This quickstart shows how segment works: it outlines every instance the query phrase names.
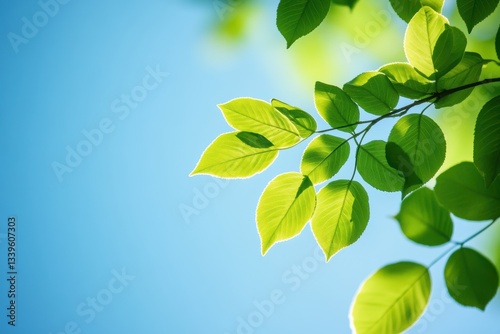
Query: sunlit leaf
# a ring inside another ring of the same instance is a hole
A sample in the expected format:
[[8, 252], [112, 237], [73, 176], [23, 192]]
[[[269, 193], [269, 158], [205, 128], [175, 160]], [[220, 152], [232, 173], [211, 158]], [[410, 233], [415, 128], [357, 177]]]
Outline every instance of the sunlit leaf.
[[324, 120], [334, 128], [337, 128], [341, 131], [348, 132], [353, 132], [356, 128], [356, 124], [359, 120], [359, 108], [343, 90], [335, 86], [325, 84], [320, 82], [316, 82], [315, 89], [315, 102], [318, 112]]
[[407, 58], [412, 66], [413, 66], [421, 73], [431, 80], [441, 77], [459, 63], [464, 54], [467, 41], [463, 33], [456, 28], [449, 26], [446, 18], [429, 7], [425, 6], [412, 18], [406, 31], [404, 45]]
[[432, 8], [437, 12], [441, 12], [443, 6], [444, 0], [390, 0], [391, 5], [395, 11], [404, 21], [409, 22], [414, 15], [424, 6], [428, 6]]
[[475, 221], [494, 219], [500, 216], [500, 179], [498, 179], [487, 189], [483, 178], [472, 162], [464, 162], [452, 167], [437, 177], [435, 192], [439, 202], [456, 216], [462, 218]]
[[366, 111], [376, 115], [382, 115], [387, 113], [394, 109], [398, 103], [399, 97], [390, 80], [383, 73], [377, 72], [366, 72], [359, 75], [349, 82], [344, 85], [344, 89], [354, 101]]
[[500, 27], [499, 25], [499, 29], [496, 35], [495, 42], [495, 46], [497, 57], [499, 60], [500, 58]]
[[465, 306], [472, 306], [480, 309], [484, 311], [487, 305], [493, 298], [496, 294], [499, 282], [499, 278], [497, 270], [490, 260], [486, 258], [475, 250], [468, 248], [460, 248], [451, 255], [446, 264], [445, 269], [445, 279], [450, 295], [459, 303]]
[[312, 230], [317, 241], [324, 253], [327, 261], [337, 252], [357, 241], [366, 228], [369, 218], [369, 206], [368, 195], [362, 186], [356, 181], [339, 180], [330, 183], [318, 192], [318, 201], [316, 210], [312, 218], [311, 224]]
[[434, 93], [434, 83], [421, 75], [408, 63], [391, 63], [380, 68], [379, 71], [385, 74], [390, 79], [399, 95], [405, 97], [412, 99], [419, 99]]
[[395, 217], [399, 223], [403, 233], [411, 240], [417, 243], [430, 246], [440, 245], [450, 241], [453, 231], [453, 223], [451, 219], [449, 211], [443, 208], [438, 202], [433, 191], [428, 188], [424, 187], [415, 191], [403, 200], [400, 211]]
[[263, 256], [275, 243], [292, 238], [301, 232], [312, 215], [314, 211], [316, 203], [316, 194], [313, 185], [307, 176], [297, 173], [292, 172], [279, 175], [270, 182], [263, 192], [259, 201], [256, 213], [257, 226], [261, 241], [261, 248]]
[[272, 102], [272, 106], [291, 121], [295, 126], [299, 132], [299, 133], [302, 138], [306, 138], [315, 132], [317, 128], [317, 124], [314, 118], [308, 113], [296, 107], [287, 104], [283, 102], [273, 98]]
[[267, 168], [274, 161], [278, 154], [278, 150], [264, 137], [258, 134], [247, 132], [233, 132], [220, 135], [211, 143], [203, 153], [197, 165], [190, 175], [203, 174], [211, 175], [226, 178], [246, 178], [261, 172]]
[[414, 324], [424, 311], [428, 303], [431, 291], [431, 279], [428, 269], [420, 264], [409, 262], [401, 262], [385, 266], [376, 272], [362, 284], [353, 303], [350, 315], [352, 328], [358, 334], [401, 333]]
[[386, 157], [386, 142], [381, 140], [376, 140], [361, 146], [358, 154], [357, 165], [357, 169], [359, 173], [366, 182], [375, 188], [384, 191], [402, 191], [405, 181], [403, 173], [395, 169], [388, 164]]
[[460, 15], [465, 22], [470, 34], [475, 25], [476, 25], [482, 21], [491, 14], [493, 13], [499, 2], [499, 0], [457, 0], [457, 5]]
[[402, 117], [391, 130], [386, 148], [386, 157], [390, 166], [402, 172], [405, 178], [405, 183], [403, 189], [403, 197], [415, 190], [430, 180], [436, 173], [444, 162], [446, 151], [446, 142], [442, 131], [438, 125], [431, 119], [424, 115], [413, 114]]
[[474, 161], [475, 165], [485, 179], [488, 188], [500, 174], [500, 96], [497, 96], [485, 104], [477, 117], [474, 136]]
[[300, 136], [296, 127], [282, 114], [275, 109], [268, 103], [264, 101], [250, 98], [237, 98], [219, 106], [228, 124], [237, 130], [257, 133], [268, 139], [276, 148], [285, 148], [293, 146], [300, 141]]
[[299, 38], [313, 31], [325, 18], [329, 10], [330, 4], [330, 0], [281, 0], [278, 7], [277, 14], [277, 27], [286, 40], [288, 48]]
[[314, 184], [317, 184], [327, 180], [334, 176], [346, 162], [348, 158], [350, 149], [349, 143], [345, 140], [328, 134], [323, 134], [313, 139], [304, 152], [301, 163], [301, 171], [304, 175], [308, 175], [311, 180]]
[[[448, 90], [462, 86], [478, 81], [481, 73], [484, 61], [482, 57], [479, 54], [470, 52], [466, 52], [460, 63], [445, 75], [437, 80], [437, 88], [439, 92], [446, 90]], [[451, 106], [459, 103], [466, 99], [472, 92], [473, 88], [460, 91], [446, 96], [436, 101], [435, 106], [437, 108], [441, 108]]]

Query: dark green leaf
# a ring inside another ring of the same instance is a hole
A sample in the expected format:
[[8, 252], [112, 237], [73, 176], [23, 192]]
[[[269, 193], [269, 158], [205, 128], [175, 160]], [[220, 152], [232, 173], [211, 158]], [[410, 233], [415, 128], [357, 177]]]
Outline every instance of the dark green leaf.
[[333, 5], [334, 4], [346, 6], [350, 8], [352, 10], [358, 1], [359, 0], [332, 0]]
[[500, 179], [498, 179], [487, 189], [483, 178], [472, 162], [463, 162], [449, 169], [437, 177], [435, 192], [439, 202], [456, 216], [462, 218], [475, 221], [494, 219], [500, 216]]
[[272, 106], [291, 121], [295, 126], [299, 132], [299, 133], [302, 138], [306, 138], [315, 132], [317, 128], [317, 124], [314, 118], [308, 113], [296, 107], [287, 104], [283, 102], [276, 99], [272, 99]]
[[357, 162], [357, 169], [359, 173], [366, 182], [375, 188], [384, 191], [401, 191], [405, 182], [405, 178], [401, 172], [393, 168], [388, 164], [385, 153], [386, 147], [386, 142], [381, 140], [376, 140], [361, 146], [358, 153]]
[[446, 24], [444, 30], [439, 37], [435, 45], [432, 55], [432, 59], [436, 73], [436, 78], [438, 79], [447, 73], [457, 65], [460, 63], [464, 55], [467, 43], [467, 40], [463, 32], [456, 28]]
[[494, 265], [486, 258], [475, 250], [468, 248], [461, 248], [453, 253], [448, 260], [445, 267], [445, 279], [450, 295], [459, 303], [465, 306], [472, 306], [480, 309], [484, 311], [487, 305], [493, 298], [497, 292], [499, 281], [498, 273]]
[[278, 154], [277, 148], [273, 146], [269, 146], [269, 141], [261, 135], [248, 132], [233, 132], [220, 135], [211, 143], [203, 153], [197, 165], [190, 175], [204, 174], [226, 178], [244, 178], [252, 176], [263, 171], [274, 161]]
[[462, 18], [466, 22], [467, 27], [470, 34], [475, 25], [482, 21], [492, 13], [493, 13], [499, 2], [499, 0], [456, 0], [457, 4], [458, 10]]
[[359, 108], [345, 92], [338, 87], [326, 84], [320, 82], [316, 82], [315, 89], [315, 102], [318, 112], [324, 120], [334, 128], [338, 128], [340, 131], [349, 132], [347, 133], [353, 132], [356, 128], [356, 124], [359, 120]]
[[268, 184], [263, 192], [258, 204], [256, 215], [258, 231], [261, 239], [262, 254], [264, 255], [275, 243], [293, 238], [301, 232], [312, 215], [314, 211], [316, 203], [316, 194], [313, 186], [308, 177], [298, 173], [291, 172], [279, 175]]
[[376, 115], [382, 115], [387, 113], [394, 109], [398, 102], [399, 96], [397, 92], [394, 88], [390, 80], [383, 73], [377, 72], [366, 72], [361, 74], [343, 86], [345, 92], [346, 91], [354, 101], [366, 111]]
[[497, 96], [485, 104], [478, 115], [475, 128], [474, 139], [474, 163], [477, 168], [484, 177], [486, 182], [486, 186], [489, 187], [500, 174], [500, 96]]
[[442, 7], [445, 0], [390, 0], [391, 5], [395, 11], [404, 21], [409, 22], [414, 15], [424, 6], [428, 6], [432, 8], [437, 12], [441, 12]]
[[309, 177], [314, 184], [317, 184], [327, 180], [334, 176], [346, 162], [348, 158], [350, 150], [349, 144], [346, 140], [327, 134], [323, 134], [313, 139], [304, 152], [301, 163], [301, 172]]
[[405, 97], [412, 99], [419, 99], [434, 93], [434, 83], [421, 75], [408, 63], [391, 63], [380, 68], [379, 71], [385, 74], [390, 79], [399, 95]]
[[330, 183], [318, 192], [318, 201], [316, 210], [312, 218], [311, 224], [312, 230], [317, 241], [324, 253], [328, 262], [335, 253], [357, 241], [366, 228], [369, 218], [369, 202], [367, 193], [361, 185], [355, 181], [339, 180]]
[[281, 0], [278, 7], [277, 16], [277, 27], [286, 40], [288, 48], [299, 38], [313, 31], [325, 18], [329, 10], [330, 4], [330, 0]]
[[[437, 87], [439, 92], [440, 92], [469, 84], [478, 81], [481, 73], [484, 61], [482, 57], [479, 54], [470, 52], [466, 52], [461, 62], [454, 68], [445, 75], [437, 80]], [[437, 108], [441, 108], [451, 106], [459, 103], [466, 99], [472, 92], [473, 88], [465, 90], [463, 90], [446, 96], [436, 101], [435, 106]]]
[[428, 303], [431, 291], [431, 279], [428, 269], [420, 264], [409, 262], [400, 262], [385, 266], [376, 272], [362, 284], [352, 305], [350, 317], [353, 328], [357, 334], [401, 333], [414, 324], [424, 311]]
[[405, 236], [417, 243], [430, 246], [441, 245], [450, 241], [453, 231], [453, 223], [451, 219], [449, 211], [443, 208], [438, 202], [433, 191], [428, 188], [424, 187], [417, 190], [404, 199], [401, 205], [401, 209], [396, 217]]
[[446, 152], [446, 144], [444, 136], [439, 126], [431, 119], [424, 115], [411, 114], [401, 118], [391, 130], [386, 148], [386, 155], [389, 165], [402, 172], [405, 178], [405, 184], [403, 188], [403, 197], [415, 190], [430, 180], [440, 168], [444, 161]]

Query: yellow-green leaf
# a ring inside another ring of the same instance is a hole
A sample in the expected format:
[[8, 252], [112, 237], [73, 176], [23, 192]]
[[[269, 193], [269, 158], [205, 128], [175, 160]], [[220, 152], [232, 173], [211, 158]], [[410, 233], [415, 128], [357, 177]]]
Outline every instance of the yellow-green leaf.
[[259, 201], [256, 213], [257, 226], [261, 241], [261, 249], [263, 256], [275, 243], [293, 238], [301, 232], [313, 214], [316, 203], [316, 194], [312, 183], [307, 176], [294, 172], [290, 172], [278, 176], [269, 183], [265, 189]]

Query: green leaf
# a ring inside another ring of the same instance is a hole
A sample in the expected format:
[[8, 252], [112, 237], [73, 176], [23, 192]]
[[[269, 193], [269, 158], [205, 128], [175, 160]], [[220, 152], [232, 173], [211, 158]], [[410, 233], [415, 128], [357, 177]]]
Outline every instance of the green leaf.
[[457, 0], [457, 5], [460, 15], [467, 25], [468, 31], [470, 33], [476, 25], [482, 21], [492, 13], [493, 13], [499, 2], [499, 0]]
[[376, 272], [362, 284], [354, 300], [350, 313], [351, 325], [357, 334], [401, 333], [415, 323], [427, 306], [431, 291], [431, 279], [428, 269], [420, 264], [409, 262], [400, 262], [385, 266]]
[[356, 124], [359, 120], [359, 108], [343, 90], [337, 87], [320, 82], [316, 82], [315, 89], [315, 102], [318, 112], [325, 121], [334, 128], [346, 132], [351, 133], [355, 131], [357, 125]]
[[318, 201], [316, 210], [312, 218], [311, 225], [312, 230], [317, 241], [326, 256], [326, 261], [329, 261], [332, 256], [342, 249], [352, 244], [357, 241], [366, 228], [369, 218], [369, 202], [367, 193], [357, 181], [338, 180], [327, 184], [318, 194]]
[[275, 243], [293, 238], [301, 232], [313, 214], [316, 203], [316, 194], [313, 185], [307, 176], [298, 173], [290, 172], [278, 176], [271, 181], [265, 189], [259, 201], [256, 213], [257, 226], [261, 241], [262, 254], [265, 255], [267, 252]]
[[357, 162], [357, 169], [359, 173], [366, 182], [378, 190], [393, 192], [402, 190], [405, 182], [405, 178], [401, 172], [393, 168], [388, 164], [385, 153], [386, 147], [386, 142], [381, 140], [375, 140], [361, 146], [358, 153]]
[[346, 6], [350, 8], [352, 10], [358, 1], [359, 0], [332, 0], [333, 5], [334, 4]]
[[382, 115], [387, 113], [394, 109], [398, 103], [399, 97], [390, 80], [382, 73], [373, 71], [363, 73], [344, 85], [344, 91], [346, 91], [354, 101], [366, 111], [376, 115]]
[[391, 130], [386, 148], [386, 155], [389, 165], [402, 172], [405, 178], [405, 182], [402, 193], [404, 197], [412, 191], [417, 189], [431, 179], [436, 173], [444, 162], [446, 151], [446, 143], [443, 133], [438, 125], [431, 119], [424, 115], [411, 114], [401, 118]]
[[497, 96], [485, 104], [477, 117], [474, 136], [474, 161], [475, 165], [485, 179], [487, 188], [491, 185], [500, 173], [500, 96]]
[[409, 22], [414, 15], [424, 6], [428, 6], [432, 8], [437, 12], [441, 12], [443, 6], [444, 0], [390, 0], [391, 5], [395, 11], [404, 21]]
[[410, 63], [418, 71], [428, 78], [433, 80], [442, 76], [459, 63], [464, 54], [467, 41], [464, 35], [458, 29], [449, 26], [446, 18], [429, 7], [425, 6], [412, 18], [406, 31], [404, 44], [406, 56]]
[[312, 31], [324, 20], [329, 10], [330, 4], [330, 0], [281, 0], [278, 7], [277, 16], [277, 27], [286, 40], [288, 48], [299, 38], [310, 33]]
[[[437, 90], [440, 92], [469, 84], [478, 81], [481, 73], [484, 62], [483, 58], [478, 53], [466, 52], [462, 60], [458, 65], [445, 75], [437, 80]], [[473, 88], [465, 90], [463, 90], [446, 96], [436, 101], [435, 106], [437, 108], [441, 108], [451, 106], [459, 103], [466, 99], [472, 92]]]
[[414, 192], [403, 200], [400, 211], [395, 218], [399, 223], [402, 230], [406, 237], [417, 243], [429, 246], [441, 245], [450, 241], [453, 231], [453, 223], [449, 212], [440, 205], [437, 200], [433, 191], [427, 188], [423, 187]]
[[451, 255], [446, 264], [445, 269], [445, 279], [450, 295], [459, 303], [465, 306], [472, 306], [480, 309], [484, 311], [487, 305], [493, 298], [497, 292], [499, 281], [498, 273], [494, 265], [486, 258], [475, 250], [468, 248], [460, 248]]
[[498, 179], [487, 189], [483, 178], [472, 162], [464, 162], [452, 167], [437, 177], [435, 192], [439, 202], [456, 216], [462, 218], [475, 221], [494, 219], [500, 217], [500, 179]]
[[467, 40], [464, 33], [457, 28], [445, 24], [445, 29], [439, 37], [435, 45], [432, 55], [432, 59], [436, 73], [436, 77], [437, 79], [443, 76], [460, 63], [464, 55], [467, 44]]
[[380, 68], [379, 71], [385, 74], [391, 81], [394, 87], [400, 96], [406, 97], [412, 99], [420, 99], [433, 93], [434, 87], [434, 83], [421, 75], [408, 63], [391, 63]]
[[350, 150], [349, 144], [346, 140], [327, 134], [323, 134], [313, 139], [304, 152], [301, 163], [301, 172], [309, 177], [314, 184], [317, 184], [329, 179], [335, 175], [346, 162], [348, 158]]
[[307, 138], [317, 130], [317, 124], [314, 118], [308, 113], [296, 107], [287, 104], [283, 102], [273, 98], [272, 102], [272, 106], [291, 121], [294, 124], [302, 138]]
[[495, 46], [497, 57], [499, 60], [500, 58], [500, 27], [499, 25], [499, 29], [496, 36], [495, 41]]
[[294, 125], [284, 116], [265, 101], [249, 98], [237, 98], [219, 106], [228, 124], [237, 130], [257, 133], [267, 138], [276, 148], [287, 148], [292, 146], [300, 141], [300, 136], [298, 131]]
[[278, 155], [278, 150], [264, 137], [258, 134], [247, 132], [233, 132], [220, 135], [211, 143], [203, 153], [197, 165], [190, 175], [205, 174], [225, 178], [244, 178], [252, 176], [265, 170], [275, 159]]

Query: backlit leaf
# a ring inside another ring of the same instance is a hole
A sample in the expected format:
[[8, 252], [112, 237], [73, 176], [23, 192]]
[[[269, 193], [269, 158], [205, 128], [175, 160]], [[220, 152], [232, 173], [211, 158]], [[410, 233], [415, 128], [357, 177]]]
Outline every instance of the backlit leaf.
[[323, 134], [313, 139], [304, 152], [301, 163], [301, 171], [304, 175], [308, 175], [311, 180], [314, 184], [317, 184], [327, 180], [334, 176], [346, 162], [348, 158], [350, 149], [349, 143], [345, 140], [328, 134]]
[[431, 119], [424, 115], [413, 114], [402, 117], [391, 130], [386, 148], [386, 154], [387, 160], [390, 166], [402, 172], [405, 178], [405, 183], [403, 189], [403, 197], [415, 190], [430, 180], [436, 173], [444, 162], [446, 151], [446, 142], [442, 131], [438, 125]]
[[402, 172], [395, 169], [388, 164], [386, 157], [386, 142], [381, 140], [376, 140], [361, 146], [358, 154], [357, 167], [358, 172], [367, 183], [379, 190], [392, 192], [402, 190], [405, 182], [405, 179]]
[[307, 176], [298, 173], [290, 172], [278, 176], [269, 183], [263, 192], [259, 201], [256, 213], [257, 226], [261, 241], [261, 248], [263, 256], [275, 243], [292, 238], [301, 232], [312, 215], [314, 211], [316, 203], [316, 194], [313, 185]]
[[247, 132], [233, 132], [220, 135], [211, 143], [203, 153], [197, 165], [190, 175], [203, 174], [216, 176], [224, 178], [244, 178], [252, 176], [263, 171], [274, 161], [278, 154], [278, 150], [264, 137], [258, 134]]
[[494, 219], [500, 216], [500, 179], [498, 179], [487, 189], [483, 178], [472, 162], [464, 162], [452, 167], [438, 176], [436, 181], [435, 192], [439, 202], [456, 216], [462, 218], [475, 221]]
[[272, 106], [291, 121], [294, 124], [302, 138], [306, 138], [315, 132], [317, 128], [317, 124], [314, 118], [308, 113], [296, 107], [287, 104], [283, 102], [273, 98], [272, 102]]
[[362, 186], [356, 181], [339, 180], [330, 183], [318, 192], [318, 201], [316, 210], [312, 218], [311, 224], [312, 230], [317, 241], [324, 253], [328, 262], [335, 253], [357, 241], [366, 228], [369, 218], [369, 206], [368, 195]]
[[293, 146], [300, 141], [300, 136], [298, 130], [289, 120], [289, 119], [275, 109], [268, 103], [264, 101], [250, 98], [237, 98], [219, 106], [228, 124], [237, 130], [251, 132], [259, 134], [265, 137], [277, 148], [285, 148]]
[[424, 311], [428, 303], [431, 291], [431, 279], [428, 269], [420, 264], [409, 262], [400, 262], [385, 266], [376, 272], [362, 284], [355, 298], [350, 313], [351, 327], [358, 334], [401, 333], [414, 324]]
[[341, 131], [348, 132], [353, 132], [356, 128], [356, 124], [359, 120], [359, 108], [343, 90], [335, 86], [325, 84], [320, 82], [316, 82], [315, 89], [315, 102], [318, 112], [325, 121], [334, 128], [337, 128]]
[[446, 264], [445, 269], [445, 279], [450, 295], [459, 303], [465, 306], [472, 306], [480, 309], [484, 311], [487, 305], [495, 295], [498, 289], [499, 279], [497, 270], [490, 260], [489, 260], [475, 250], [468, 248], [460, 248], [451, 255]]
[[415, 191], [403, 200], [400, 211], [395, 217], [399, 223], [403, 233], [411, 240], [417, 243], [430, 246], [440, 245], [450, 241], [453, 231], [453, 224], [449, 212], [441, 206], [437, 200], [433, 191], [428, 188], [424, 187]]
[[388, 78], [383, 73], [377, 72], [366, 72], [359, 75], [349, 82], [344, 85], [344, 89], [354, 101], [366, 111], [376, 115], [382, 115], [388, 113], [396, 107], [399, 99], [399, 95]]

